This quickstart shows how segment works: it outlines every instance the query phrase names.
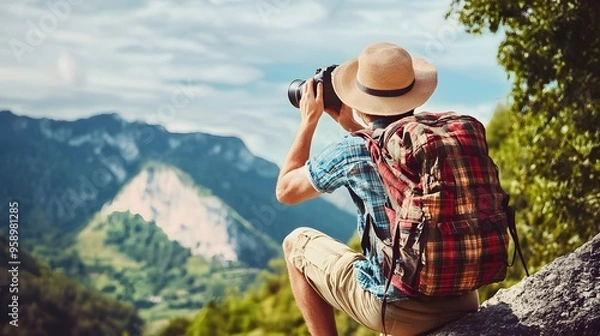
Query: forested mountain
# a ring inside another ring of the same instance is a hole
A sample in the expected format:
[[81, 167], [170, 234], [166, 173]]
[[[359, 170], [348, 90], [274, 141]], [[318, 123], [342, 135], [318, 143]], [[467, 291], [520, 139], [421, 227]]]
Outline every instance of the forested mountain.
[[[354, 216], [319, 198], [296, 207], [281, 206], [275, 199], [274, 190], [278, 169], [276, 165], [253, 155], [238, 138], [217, 136], [201, 133], [178, 134], [168, 132], [160, 126], [125, 121], [115, 114], [104, 114], [74, 121], [61, 121], [18, 116], [9, 111], [1, 111], [0, 119], [0, 199], [19, 202], [20, 227], [19, 236], [22, 248], [47, 262], [51, 267], [108, 296], [132, 303], [146, 320], [154, 322], [170, 318], [174, 314], [193, 315], [206, 303], [223, 295], [229, 286], [243, 290], [253, 283], [258, 272], [266, 267], [269, 260], [280, 255], [280, 244], [284, 236], [296, 227], [307, 223], [341, 240], [348, 240], [354, 229]], [[6, 214], [7, 203], [1, 203], [0, 208]]]
[[[84, 266], [86, 277], [85, 283], [107, 295], [126, 302], [131, 302], [139, 309], [143, 318], [152, 323], [168, 319], [175, 314], [193, 315], [207, 302], [222, 297], [229, 286], [243, 291], [254, 282], [260, 268], [250, 267], [246, 263], [214, 257], [209, 259], [201, 255], [193, 255], [191, 250], [170, 239], [166, 233], [153, 222], [147, 222], [138, 214], [127, 212], [113, 212], [107, 216], [97, 216], [80, 232], [74, 245], [70, 249], [73, 254], [77, 254]], [[155, 329], [152, 324], [149, 329]]]
[[[294, 227], [302, 223], [309, 223], [340, 239], [348, 239], [355, 228], [347, 224], [353, 217], [319, 198], [295, 207], [281, 206], [275, 199], [274, 190], [278, 169], [276, 165], [251, 154], [239, 138], [224, 137], [201, 133], [170, 133], [160, 126], [125, 121], [115, 114], [104, 114], [74, 121], [62, 121], [19, 116], [3, 110], [0, 114], [0, 158], [4, 164], [0, 168], [1, 187], [0, 198], [20, 200], [27, 213], [22, 215], [41, 214], [52, 233], [70, 232], [81, 228], [105, 204], [113, 199], [125, 184], [139, 173], [144, 165], [153, 161], [173, 166], [190, 176], [192, 182], [208, 190], [260, 230], [279, 242]], [[41, 238], [39, 226], [44, 224], [37, 222], [28, 227], [27, 238]]]

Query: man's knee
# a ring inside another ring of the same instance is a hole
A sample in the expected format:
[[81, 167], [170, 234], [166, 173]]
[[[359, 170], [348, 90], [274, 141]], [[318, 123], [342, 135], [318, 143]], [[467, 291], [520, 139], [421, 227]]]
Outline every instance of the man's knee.
[[304, 227], [300, 227], [295, 229], [291, 232], [284, 238], [282, 246], [283, 248], [284, 256], [287, 258], [291, 253], [295, 243], [299, 238], [306, 230], [310, 230], [310, 228]]

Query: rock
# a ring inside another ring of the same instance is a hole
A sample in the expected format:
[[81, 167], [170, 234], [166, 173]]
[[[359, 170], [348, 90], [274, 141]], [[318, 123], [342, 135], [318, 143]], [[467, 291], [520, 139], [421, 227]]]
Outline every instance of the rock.
[[512, 287], [500, 290], [491, 298], [482, 304], [479, 311], [468, 315], [429, 334], [431, 336], [488, 335], [600, 335], [600, 233], [591, 240], [572, 253], [558, 258], [535, 274], [524, 279]]

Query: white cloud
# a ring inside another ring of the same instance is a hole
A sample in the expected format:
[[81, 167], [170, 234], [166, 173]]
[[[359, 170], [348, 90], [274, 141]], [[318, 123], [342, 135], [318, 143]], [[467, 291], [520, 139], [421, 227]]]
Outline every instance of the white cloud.
[[[451, 94], [434, 96], [430, 106], [445, 106], [475, 112], [483, 118], [491, 115], [497, 99], [506, 95], [507, 83], [494, 59], [500, 36], [468, 36], [456, 24], [442, 18], [451, 2], [427, 0], [417, 2], [333, 0], [328, 2], [277, 0], [142, 1], [124, 2], [108, 0], [101, 3], [85, 2], [72, 6], [72, 10], [43, 41], [23, 54], [19, 64], [8, 46], [10, 39], [25, 41], [31, 25], [50, 12], [44, 2], [23, 1], [2, 4], [0, 12], [3, 27], [0, 36], [0, 96], [3, 106], [21, 114], [70, 119], [104, 111], [119, 111], [127, 121], [135, 119], [161, 123], [176, 131], [197, 131], [240, 136], [255, 153], [280, 163], [292, 139], [299, 120], [298, 112], [287, 102], [286, 89], [289, 81], [305, 73], [306, 77], [317, 67], [355, 57], [367, 43], [387, 40], [403, 45], [416, 56], [426, 57], [439, 67], [440, 75], [470, 72], [470, 76], [456, 78], [456, 91], [478, 88], [469, 98], [453, 99]], [[332, 122], [326, 121], [319, 128], [313, 148], [317, 150], [343, 133]], [[194, 93], [182, 95], [184, 89]]]
[[213, 83], [236, 85], [240, 85], [252, 83], [258, 80], [262, 77], [262, 72], [255, 67], [236, 64], [212, 63], [201, 62], [192, 69], [185, 69], [173, 67], [164, 67], [157, 70], [157, 73], [161, 78], [175, 80], [188, 79]]
[[57, 64], [56, 64], [59, 77], [64, 82], [68, 84], [74, 85], [78, 85], [82, 84], [85, 79], [85, 75], [80, 66], [78, 62], [71, 53], [65, 51], [60, 54], [57, 60]]
[[76, 31], [68, 30], [59, 30], [54, 33], [51, 38], [58, 41], [62, 42], [71, 43], [77, 45], [89, 45], [98, 41], [92, 35]]

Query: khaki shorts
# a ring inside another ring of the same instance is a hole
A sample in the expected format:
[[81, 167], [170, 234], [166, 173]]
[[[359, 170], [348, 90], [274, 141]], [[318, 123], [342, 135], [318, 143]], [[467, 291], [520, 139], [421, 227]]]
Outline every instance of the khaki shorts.
[[[335, 308], [344, 312], [360, 324], [379, 332], [383, 332], [381, 317], [382, 309], [382, 302], [375, 296], [361, 287], [355, 279], [353, 262], [360, 259], [365, 259], [363, 255], [352, 250], [344, 244], [316, 230], [309, 228], [297, 228], [285, 239], [292, 244], [292, 250], [288, 257], [288, 261], [297, 267], [306, 277], [308, 281], [321, 297]], [[479, 304], [477, 292], [475, 291], [459, 297], [437, 298], [409, 299], [388, 304], [385, 310], [386, 333], [393, 335], [415, 335], [437, 328], [468, 313], [477, 311]]]

